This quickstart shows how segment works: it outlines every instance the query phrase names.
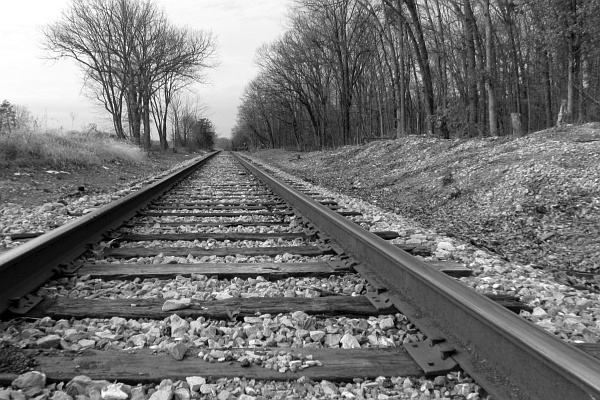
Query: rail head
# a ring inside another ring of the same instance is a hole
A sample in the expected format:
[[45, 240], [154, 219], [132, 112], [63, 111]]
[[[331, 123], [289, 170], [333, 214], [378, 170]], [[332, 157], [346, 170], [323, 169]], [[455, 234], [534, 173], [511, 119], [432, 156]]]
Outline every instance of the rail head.
[[[307, 218], [329, 235], [343, 248], [361, 262], [369, 266], [388, 284], [388, 296], [409, 319], [427, 320], [420, 327], [426, 334], [444, 332], [459, 351], [455, 358], [463, 368], [477, 379], [482, 378], [482, 386], [497, 398], [562, 399], [600, 399], [600, 361], [594, 358], [498, 305], [455, 280], [429, 267], [419, 260], [322, 205], [258, 168], [238, 155], [234, 154], [250, 172], [256, 175]], [[483, 363], [490, 367], [484, 373], [472, 367]]]
[[155, 198], [192, 173], [218, 152], [214, 152], [203, 156], [186, 166], [172, 173], [142, 189], [110, 203], [88, 214], [34, 239], [5, 253], [0, 256], [0, 315], [9, 307], [11, 298], [20, 298], [41, 286], [54, 275], [55, 268], [61, 264], [70, 262], [85, 252], [90, 244], [100, 239], [103, 233], [119, 226], [125, 221], [132, 217], [142, 208]]

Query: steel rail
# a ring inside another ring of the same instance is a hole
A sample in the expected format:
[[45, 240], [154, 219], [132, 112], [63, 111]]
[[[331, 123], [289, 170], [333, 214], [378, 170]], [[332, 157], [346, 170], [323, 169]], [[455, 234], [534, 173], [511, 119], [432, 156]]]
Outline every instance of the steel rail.
[[38, 288], [54, 275], [56, 268], [61, 264], [70, 262], [88, 250], [91, 244], [101, 239], [104, 232], [117, 227], [135, 215], [138, 211], [178, 182], [188, 176], [218, 152], [213, 152], [200, 158], [195, 162], [151, 184], [147, 187], [108, 204], [84, 216], [70, 222], [9, 251], [0, 255], [0, 314], [4, 312], [9, 306], [11, 298], [20, 298]]
[[494, 398], [537, 399], [600, 399], [600, 361], [500, 306], [451, 278], [429, 267], [421, 261], [332, 211], [291, 187], [259, 169], [238, 155], [234, 154], [249, 171], [257, 176], [275, 192], [303, 215], [324, 231], [339, 245], [359, 261], [369, 266], [388, 287], [387, 297], [412, 321], [419, 320], [419, 328], [429, 335], [437, 335], [440, 331], [447, 335], [446, 340], [451, 342], [458, 350], [454, 357], [461, 367], [475, 378]]

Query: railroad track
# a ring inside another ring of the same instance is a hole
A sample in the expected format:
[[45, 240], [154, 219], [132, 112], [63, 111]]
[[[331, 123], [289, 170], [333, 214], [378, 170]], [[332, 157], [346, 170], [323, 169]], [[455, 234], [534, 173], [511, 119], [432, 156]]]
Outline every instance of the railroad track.
[[[600, 399], [600, 362], [585, 352], [598, 352], [597, 345], [572, 347], [514, 314], [524, 306], [504, 298], [487, 298], [468, 289], [447, 275], [459, 276], [469, 272], [453, 263], [425, 263], [408, 254], [427, 250], [412, 246], [400, 248], [387, 242], [395, 232], [367, 232], [356, 223], [361, 213], [341, 209], [333, 199], [278, 179], [238, 156], [214, 154], [137, 192], [0, 256], [0, 307], [5, 341], [18, 347], [3, 345], [0, 354], [15, 360], [16, 367], [33, 367], [52, 381], [68, 381], [77, 376], [136, 384], [160, 384], [156, 393], [139, 393], [113, 385], [114, 394], [138, 399], [163, 396], [219, 398], [263, 397], [360, 396], [380, 398], [390, 395], [430, 392], [432, 396], [478, 399], [477, 386], [458, 382], [450, 391], [449, 371], [464, 370], [494, 398]], [[264, 382], [296, 381], [292, 389], [277, 389], [277, 384], [265, 384], [259, 394], [246, 383], [252, 379]], [[21, 371], [0, 372], [0, 384], [10, 384]], [[70, 383], [72, 397], [91, 389], [84, 383]], [[185, 382], [189, 385], [169, 386], [168, 380]], [[308, 383], [321, 382], [316, 393]]]

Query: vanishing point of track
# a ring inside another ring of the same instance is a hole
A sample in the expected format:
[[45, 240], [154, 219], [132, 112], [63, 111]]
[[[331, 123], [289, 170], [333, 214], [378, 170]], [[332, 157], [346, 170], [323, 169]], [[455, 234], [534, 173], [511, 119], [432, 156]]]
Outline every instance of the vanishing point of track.
[[[319, 317], [337, 315], [365, 316], [399, 312], [405, 315], [428, 339], [391, 349], [287, 349], [303, 359], [318, 358], [322, 366], [303, 369], [280, 372], [277, 379], [296, 379], [301, 376], [334, 380], [350, 380], [355, 377], [430, 373], [435, 374], [459, 366], [496, 398], [567, 399], [600, 399], [600, 361], [544, 331], [493, 301], [475, 292], [385, 240], [385, 233], [368, 232], [344, 216], [344, 212], [336, 209], [335, 203], [314, 193], [304, 193], [281, 181], [239, 156], [234, 156], [251, 177], [244, 184], [223, 182], [211, 188], [175, 186], [181, 182], [192, 182], [193, 173], [213, 157], [229, 157], [213, 153], [138, 192], [117, 201], [0, 256], [0, 310], [6, 318], [50, 315], [57, 318], [86, 317], [164, 318], [170, 315], [230, 319], [249, 317], [259, 314], [301, 311]], [[71, 299], [43, 301], [26, 296], [57, 275], [86, 275], [114, 279], [202, 274], [227, 277], [269, 275], [273, 277], [341, 274], [358, 271], [374, 290], [362, 296], [333, 296], [304, 299], [231, 299], [193, 302], [175, 311], [162, 311], [163, 301], [103, 301]], [[248, 257], [292, 254], [309, 257], [330, 256], [329, 261], [277, 263], [220, 263], [139, 265], [135, 264], [92, 264], [77, 260], [81, 255], [120, 258], [152, 256], [156, 251], [129, 246], [97, 248], [100, 241], [117, 244], [156, 240], [163, 241], [285, 240], [294, 238], [310, 241], [312, 245], [286, 247], [240, 248], [221, 247], [196, 249], [192, 246], [159, 248], [163, 256], [229, 257], [242, 254]], [[233, 366], [186, 359], [174, 364], [163, 361], [158, 369], [149, 355], [124, 354], [117, 357], [141, 368], [138, 381], [152, 381], [165, 376], [177, 376], [183, 369], [210, 376], [247, 376], [259, 379], [274, 379], [274, 374], [263, 368], [253, 367], [242, 370]], [[122, 226], [129, 228], [148, 226], [157, 218], [169, 215], [183, 220], [170, 225], [203, 225], [185, 218], [218, 218], [205, 226], [290, 225], [290, 219], [301, 221], [302, 230], [290, 233], [184, 233], [122, 236], [115, 231]], [[79, 363], [72, 373], [92, 375], [98, 379], [120, 379], [124, 372], [110, 369], [115, 360], [99, 351], [78, 358], [49, 355], [37, 361], [54, 371], [53, 379], [69, 379], [70, 364]], [[225, 223], [219, 218], [247, 216], [249, 221]], [[0, 380], [9, 381], [13, 376], [0, 373]], [[211, 192], [230, 193], [215, 199]], [[49, 366], [58, 362], [63, 373]], [[145, 373], [143, 362], [150, 362]]]

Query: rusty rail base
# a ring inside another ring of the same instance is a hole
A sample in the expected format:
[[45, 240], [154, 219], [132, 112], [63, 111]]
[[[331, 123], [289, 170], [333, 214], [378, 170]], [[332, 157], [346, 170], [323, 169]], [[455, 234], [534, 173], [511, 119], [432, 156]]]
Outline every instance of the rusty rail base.
[[314, 201], [307, 196], [260, 170], [238, 155], [234, 154], [250, 172], [256, 175], [292, 206], [326, 233], [350, 254], [373, 270], [388, 287], [387, 297], [414, 323], [429, 336], [438, 336], [441, 332], [458, 350], [455, 358], [463, 369], [471, 375], [496, 399], [600, 399], [600, 361], [572, 346], [463, 285], [428, 266], [424, 263]]
[[0, 315], [9, 307], [10, 299], [22, 297], [39, 287], [54, 275], [55, 268], [61, 264], [70, 262], [89, 249], [89, 245], [101, 239], [104, 232], [117, 227], [135, 215], [138, 211], [178, 182], [191, 174], [218, 152], [213, 152], [202, 157], [193, 163], [151, 184], [146, 188], [112, 202], [101, 208], [34, 239], [18, 247], [0, 255]]

